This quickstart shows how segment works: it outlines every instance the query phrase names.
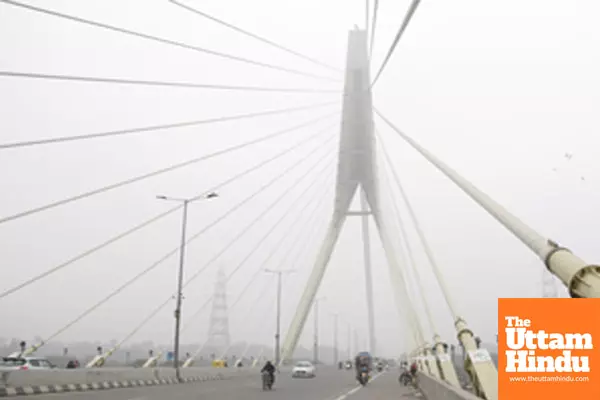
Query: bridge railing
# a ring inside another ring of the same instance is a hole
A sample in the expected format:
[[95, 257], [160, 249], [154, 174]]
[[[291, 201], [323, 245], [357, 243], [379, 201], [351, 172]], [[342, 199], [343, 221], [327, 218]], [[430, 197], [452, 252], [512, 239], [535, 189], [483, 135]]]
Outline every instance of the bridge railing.
[[[51, 385], [88, 384], [106, 382], [133, 381], [145, 381], [175, 378], [175, 370], [171, 368], [92, 368], [88, 369], [83, 368], [79, 369], [34, 370], [20, 371], [0, 371], [0, 387], [17, 387]], [[257, 374], [256, 369], [197, 367], [181, 369], [182, 378], [219, 377], [226, 379], [238, 376], [245, 376]]]

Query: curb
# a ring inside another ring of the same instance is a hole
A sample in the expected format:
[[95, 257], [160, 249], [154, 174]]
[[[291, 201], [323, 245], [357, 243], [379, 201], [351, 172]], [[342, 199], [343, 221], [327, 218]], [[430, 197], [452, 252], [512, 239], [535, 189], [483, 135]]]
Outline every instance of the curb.
[[6, 387], [0, 387], [0, 398], [4, 397], [8, 397], [71, 392], [83, 392], [88, 391], [138, 387], [188, 383], [221, 380], [226, 379], [221, 373], [213, 376], [203, 376], [184, 378], [179, 382], [174, 378], [143, 380], [111, 381], [98, 382], [83, 384], [40, 385], [36, 386]]

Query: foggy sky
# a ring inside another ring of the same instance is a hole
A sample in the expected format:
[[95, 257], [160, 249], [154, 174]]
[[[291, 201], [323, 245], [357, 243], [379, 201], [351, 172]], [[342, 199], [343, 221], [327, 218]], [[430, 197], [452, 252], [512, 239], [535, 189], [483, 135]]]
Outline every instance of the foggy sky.
[[[600, 218], [600, 173], [597, 164], [600, 92], [597, 18], [600, 8], [594, 1], [440, 1], [423, 1], [374, 92], [374, 103], [390, 120], [530, 225], [592, 263], [600, 259], [593, 231]], [[297, 268], [297, 273], [285, 278], [282, 327], [287, 330], [332, 211], [336, 139], [320, 146], [329, 137], [334, 138], [338, 125], [334, 117], [313, 126], [233, 153], [29, 217], [0, 225], [0, 291], [5, 290], [173, 206], [155, 199], [158, 194], [182, 197], [196, 195], [329, 125], [324, 135], [259, 171], [218, 190], [222, 197], [190, 206], [189, 233], [195, 233], [296, 161], [311, 157], [291, 173], [188, 246], [185, 276], [193, 274], [290, 185], [294, 190], [229, 251], [185, 290], [184, 321], [212, 294], [218, 266], [230, 273], [282, 214], [288, 216], [227, 286], [230, 305], [259, 268]], [[497, 327], [496, 298], [541, 296], [542, 262], [376, 118], [376, 124], [392, 156], [460, 312], [484, 341], [493, 342]], [[0, 151], [0, 216], [5, 216], [256, 138], [341, 109], [341, 104], [285, 115], [77, 142]], [[321, 103], [341, 99], [337, 94], [260, 93], [29, 80], [0, 77], [0, 143], [66, 136]], [[0, 3], [0, 70], [261, 86], [342, 89], [341, 82], [313, 79], [238, 63], [44, 16]], [[0, 300], [0, 334], [4, 337], [46, 337], [177, 245], [182, 213], [177, 213], [11, 296]], [[215, 2], [191, 0], [187, 3], [343, 70], [348, 29], [364, 25], [364, 2], [347, 0], [286, 2], [272, 0]], [[331, 77], [335, 73], [243, 36], [161, 0], [102, 1], [51, 0], [29, 3], [236, 55]], [[359, 219], [348, 220], [318, 294], [325, 297], [320, 318], [322, 342], [331, 344], [333, 333], [332, 313], [340, 313], [340, 344], [345, 347], [347, 320], [365, 340], [367, 329]], [[175, 290], [177, 257], [173, 258], [61, 335], [58, 339], [121, 339]], [[231, 338], [271, 344], [274, 327], [275, 286], [271, 276], [262, 273], [240, 304], [230, 310]], [[395, 354], [406, 349], [407, 323], [396, 313], [381, 245], [371, 223], [377, 334], [382, 353]], [[412, 227], [407, 227], [440, 335], [455, 343], [451, 319]], [[372, 67], [378, 69], [410, 1], [381, 1]], [[131, 339], [169, 343], [172, 335], [173, 302]], [[184, 343], [204, 341], [207, 333], [208, 309], [183, 334]], [[321, 170], [294, 187], [293, 182], [325, 154]], [[310, 346], [313, 327], [311, 314], [300, 344]], [[285, 211], [314, 179], [318, 180], [294, 209]], [[267, 264], [263, 263], [279, 239], [290, 235]], [[297, 216], [306, 201], [314, 201], [301, 216]], [[306, 226], [312, 212], [316, 223]], [[305, 241], [308, 251], [297, 254]], [[256, 297], [261, 301], [249, 312]]]

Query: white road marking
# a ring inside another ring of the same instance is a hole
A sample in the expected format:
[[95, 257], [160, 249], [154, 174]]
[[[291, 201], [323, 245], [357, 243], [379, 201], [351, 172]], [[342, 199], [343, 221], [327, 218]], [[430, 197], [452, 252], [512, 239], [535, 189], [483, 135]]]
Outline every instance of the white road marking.
[[[341, 395], [333, 400], [343, 400], [359, 391], [364, 386], [360, 385]], [[372, 382], [378, 378], [379, 376], [383, 375], [383, 372], [373, 376], [368, 382]]]

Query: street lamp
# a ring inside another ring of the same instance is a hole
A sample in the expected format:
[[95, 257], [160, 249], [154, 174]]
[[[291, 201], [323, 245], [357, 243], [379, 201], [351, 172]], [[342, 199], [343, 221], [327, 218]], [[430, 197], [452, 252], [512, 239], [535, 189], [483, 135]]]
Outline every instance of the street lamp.
[[351, 360], [352, 358], [352, 353], [351, 344], [352, 340], [351, 335], [352, 327], [350, 323], [351, 322], [347, 322], [347, 360]]
[[314, 332], [313, 355], [313, 361], [316, 366], [319, 360], [318, 358], [319, 354], [319, 349], [318, 326], [318, 319], [319, 321], [318, 307], [319, 301], [325, 300], [327, 298], [323, 296], [315, 299], [314, 302]]
[[280, 339], [281, 317], [281, 302], [282, 280], [282, 275], [285, 273], [294, 273], [296, 270], [275, 270], [265, 269], [265, 272], [270, 273], [277, 274], [278, 279], [277, 288], [277, 305], [276, 328], [276, 333], [275, 338], [276, 342], [275, 349], [275, 365], [279, 367], [280, 359]]
[[176, 308], [174, 314], [175, 318], [174, 349], [174, 364], [176, 372], [176, 379], [181, 382], [179, 362], [179, 346], [180, 332], [181, 310], [182, 297], [183, 275], [186, 239], [187, 216], [188, 204], [194, 201], [205, 199], [210, 199], [218, 197], [218, 194], [214, 192], [210, 192], [201, 196], [197, 196], [192, 198], [177, 198], [160, 195], [156, 196], [157, 199], [162, 200], [179, 202], [183, 204], [182, 230], [180, 247], [179, 251], [180, 255], [177, 286]]
[[336, 313], [331, 314], [334, 318], [334, 365], [337, 365], [339, 356], [338, 351], [338, 319], [339, 315]]

